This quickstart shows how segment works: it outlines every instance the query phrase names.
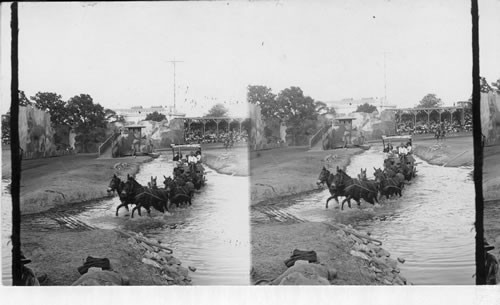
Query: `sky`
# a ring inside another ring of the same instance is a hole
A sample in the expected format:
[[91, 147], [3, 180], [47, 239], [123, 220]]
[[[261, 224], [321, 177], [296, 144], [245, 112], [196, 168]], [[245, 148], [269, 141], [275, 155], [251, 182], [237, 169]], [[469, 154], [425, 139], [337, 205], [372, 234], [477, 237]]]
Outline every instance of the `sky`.
[[[315, 100], [329, 101], [347, 98], [387, 97], [388, 103], [403, 107], [414, 107], [427, 93], [435, 93], [447, 106], [470, 97], [472, 90], [472, 61], [470, 1], [461, 0], [433, 1], [310, 1], [205, 2], [63, 3], [19, 3], [19, 88], [31, 97], [40, 91], [56, 92], [66, 99], [85, 92], [105, 108], [128, 108], [134, 106], [173, 106], [174, 82], [172, 60], [182, 61], [176, 65], [176, 107], [190, 116], [203, 115], [217, 102], [225, 104], [235, 116], [244, 116], [247, 85], [266, 85], [276, 93], [289, 86], [298, 86]], [[480, 0], [480, 30], [481, 74], [491, 82], [500, 78], [500, 46], [497, 38], [500, 25], [500, 0]], [[8, 110], [10, 83], [9, 7], [2, 3], [0, 33], [2, 39], [0, 57], [2, 114]]]

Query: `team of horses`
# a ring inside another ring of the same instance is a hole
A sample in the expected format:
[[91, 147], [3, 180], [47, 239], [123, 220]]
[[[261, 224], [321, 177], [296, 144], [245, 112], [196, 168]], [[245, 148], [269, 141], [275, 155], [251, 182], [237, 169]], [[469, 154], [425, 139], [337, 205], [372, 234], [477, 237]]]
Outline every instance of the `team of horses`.
[[331, 196], [326, 200], [326, 208], [328, 208], [328, 204], [331, 199], [335, 199], [338, 204], [340, 204], [338, 197], [345, 197], [341, 204], [342, 211], [346, 201], [351, 209], [351, 199], [357, 202], [359, 207], [361, 199], [373, 205], [378, 202], [383, 197], [390, 198], [394, 196], [402, 196], [402, 191], [404, 187], [415, 175], [415, 170], [403, 161], [397, 164], [392, 164], [386, 163], [384, 169], [374, 167], [374, 175], [375, 179], [368, 179], [366, 173], [368, 169], [361, 169], [361, 173], [355, 178], [350, 177], [345, 171], [337, 166], [336, 171], [331, 171], [323, 167], [317, 181], [318, 185], [327, 184]]
[[125, 207], [129, 212], [129, 205], [134, 205], [131, 215], [132, 219], [136, 210], [141, 217], [141, 208], [145, 208], [149, 216], [152, 208], [163, 213], [169, 210], [174, 205], [177, 207], [184, 207], [192, 204], [192, 200], [195, 190], [200, 188], [204, 184], [197, 179], [198, 175], [193, 172], [181, 172], [176, 169], [174, 171], [174, 178], [164, 176], [163, 187], [159, 187], [157, 183], [157, 177], [152, 177], [145, 187], [137, 182], [133, 176], [127, 175], [127, 179], [123, 181], [114, 174], [107, 189], [108, 193], [117, 193], [121, 202], [117, 208], [115, 215], [118, 216], [119, 208]]

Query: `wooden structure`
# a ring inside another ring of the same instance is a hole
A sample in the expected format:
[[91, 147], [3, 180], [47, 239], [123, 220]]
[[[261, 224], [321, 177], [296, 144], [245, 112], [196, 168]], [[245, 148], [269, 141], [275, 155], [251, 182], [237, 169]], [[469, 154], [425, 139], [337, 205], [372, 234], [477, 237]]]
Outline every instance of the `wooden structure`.
[[128, 133], [127, 142], [131, 144], [132, 150], [136, 152], [137, 153], [141, 152], [141, 146], [142, 132], [142, 128], [145, 128], [145, 126], [137, 125], [130, 125], [128, 126], [124, 126], [124, 128], [128, 130]]
[[352, 132], [353, 126], [352, 122], [357, 118], [351, 117], [343, 117], [341, 118], [336, 118], [335, 121], [337, 121], [339, 125], [343, 125], [345, 128], [345, 132], [348, 133], [348, 140], [347, 142], [346, 135], [344, 135], [344, 144], [352, 144]]
[[216, 131], [217, 137], [219, 134], [219, 124], [223, 121], [227, 123], [227, 131], [229, 131], [230, 122], [231, 123], [237, 121], [239, 124], [239, 130], [241, 133], [242, 122], [247, 118], [243, 118], [239, 117], [237, 118], [225, 117], [183, 117], [184, 122], [186, 123], [188, 128], [188, 132], [191, 131], [191, 124], [197, 122], [195, 123], [199, 123], [203, 124], [203, 134], [205, 134], [205, 128], [207, 123], [212, 121], [216, 123]]
[[441, 122], [444, 113], [449, 112], [450, 122], [454, 120], [452, 120], [453, 113], [458, 112], [460, 113], [460, 123], [463, 127], [464, 123], [464, 113], [465, 107], [453, 107], [442, 107], [420, 108], [391, 108], [386, 110], [394, 111], [397, 117], [401, 118], [401, 115], [408, 113], [414, 115], [414, 126], [416, 126], [416, 118], [419, 113], [424, 112], [427, 114], [427, 123], [430, 123], [430, 117], [431, 113], [436, 112], [439, 114], [439, 122]]

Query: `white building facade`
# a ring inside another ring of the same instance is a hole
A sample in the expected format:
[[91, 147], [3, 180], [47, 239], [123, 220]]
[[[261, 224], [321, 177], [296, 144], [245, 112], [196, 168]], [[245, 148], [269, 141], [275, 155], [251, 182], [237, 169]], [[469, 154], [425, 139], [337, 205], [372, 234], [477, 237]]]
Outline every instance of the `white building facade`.
[[149, 107], [137, 106], [132, 107], [124, 109], [111, 109], [119, 115], [123, 116], [127, 122], [130, 122], [136, 124], [141, 121], [145, 120], [146, 116], [152, 113], [157, 112], [166, 116], [169, 121], [175, 118], [181, 118], [186, 116], [186, 114], [177, 112], [172, 106], [165, 107], [163, 106], [153, 106]]

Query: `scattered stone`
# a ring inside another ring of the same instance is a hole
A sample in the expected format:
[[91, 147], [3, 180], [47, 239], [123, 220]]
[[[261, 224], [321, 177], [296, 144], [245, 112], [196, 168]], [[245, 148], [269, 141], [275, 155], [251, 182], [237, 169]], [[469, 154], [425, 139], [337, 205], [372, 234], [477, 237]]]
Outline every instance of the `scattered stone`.
[[165, 274], [161, 276], [163, 277], [162, 278], [168, 281], [173, 281], [175, 280], [171, 277]]
[[404, 283], [399, 277], [395, 277], [393, 281], [394, 284], [400, 285], [404, 285]]
[[[271, 284], [276, 285], [280, 285], [283, 279], [289, 275], [296, 272], [302, 274], [306, 278], [318, 284], [319, 278], [327, 279], [322, 283], [326, 285], [329, 280], [335, 279], [337, 275], [337, 271], [334, 269], [329, 269], [325, 266], [320, 264], [314, 263], [308, 263], [310, 264], [296, 265], [289, 268], [282, 274], [275, 279]], [[287, 285], [293, 285], [292, 283], [302, 278], [296, 275], [286, 281]], [[307, 281], [302, 279], [304, 285], [312, 285]]]
[[350, 254], [354, 256], [359, 257], [365, 260], [370, 261], [370, 258], [365, 254], [361, 252], [355, 250], [351, 250], [350, 253]]
[[140, 242], [141, 247], [142, 247], [147, 250], [151, 252], [155, 252], [153, 248], [145, 243], [144, 242]]
[[125, 285], [129, 285], [129, 278], [121, 275], [117, 272], [108, 270], [96, 270], [98, 271], [88, 272], [84, 274], [77, 280], [71, 286], [104, 286]]
[[173, 257], [172, 255], [164, 251], [161, 251], [157, 254], [165, 260], [167, 261], [172, 259]]
[[380, 248], [381, 249], [377, 252], [377, 256], [380, 257], [390, 257], [390, 253], [384, 249]]
[[144, 263], [150, 265], [159, 269], [162, 267], [156, 262], [148, 258], [143, 258], [142, 261]]
[[181, 265], [181, 264], [180, 260], [176, 259], [178, 258], [172, 257], [168, 260], [168, 264], [171, 265]]
[[392, 282], [388, 281], [390, 280], [385, 279], [384, 278], [383, 283], [387, 285], [392, 285]]
[[374, 266], [371, 266], [370, 269], [371, 270], [375, 272], [376, 273], [382, 273], [383, 271]]
[[193, 272], [195, 272], [197, 269], [195, 267], [189, 266], [188, 265], [188, 269]]
[[383, 270], [391, 268], [386, 264], [386, 262], [384, 260], [374, 257], [373, 256], [370, 263], [376, 265], [378, 268]]
[[363, 241], [357, 237], [353, 235], [350, 236], [351, 240], [353, 240], [355, 243], [359, 244], [363, 244]]
[[187, 268], [177, 265], [176, 270], [177, 268], [177, 272], [186, 278], [189, 277], [189, 270]]
[[284, 277], [279, 283], [278, 285], [330, 285], [330, 282], [326, 279], [317, 275], [317, 274], [310, 275], [306, 277], [303, 273], [297, 272], [293, 272]]
[[363, 244], [355, 244], [353, 248], [357, 251], [360, 251], [365, 253], [369, 255], [370, 255], [371, 249], [367, 246]]
[[144, 255], [147, 258], [152, 259], [157, 261], [161, 261], [162, 259], [162, 258], [158, 253], [149, 251], [146, 251]]
[[398, 259], [397, 257], [398, 262], [403, 263], [405, 263], [405, 259], [403, 258], [398, 257]]
[[405, 285], [407, 284], [407, 282], [406, 278], [399, 274], [398, 276]]
[[397, 267], [397, 261], [393, 259], [386, 257], [385, 260], [386, 264], [390, 266], [392, 269], [396, 269]]
[[369, 249], [375, 253], [378, 253], [379, 252], [381, 248], [378, 246], [372, 243], [369, 243], [367, 246]]
[[293, 264], [296, 266], [301, 265], [305, 265], [309, 264], [309, 262], [305, 260], [298, 260]]

